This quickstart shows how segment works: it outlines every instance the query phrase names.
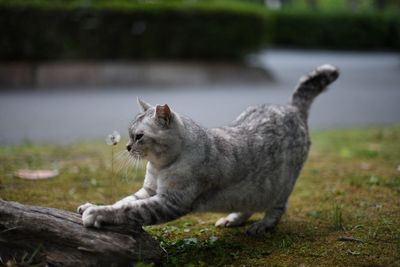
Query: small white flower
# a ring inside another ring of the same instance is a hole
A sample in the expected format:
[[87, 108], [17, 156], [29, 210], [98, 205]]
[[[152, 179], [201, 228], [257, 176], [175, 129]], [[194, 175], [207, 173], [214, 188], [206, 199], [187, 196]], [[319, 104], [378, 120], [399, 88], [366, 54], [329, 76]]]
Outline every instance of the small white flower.
[[106, 138], [106, 144], [109, 145], [117, 145], [120, 140], [121, 136], [120, 135], [117, 131], [113, 131], [113, 133], [108, 135]]

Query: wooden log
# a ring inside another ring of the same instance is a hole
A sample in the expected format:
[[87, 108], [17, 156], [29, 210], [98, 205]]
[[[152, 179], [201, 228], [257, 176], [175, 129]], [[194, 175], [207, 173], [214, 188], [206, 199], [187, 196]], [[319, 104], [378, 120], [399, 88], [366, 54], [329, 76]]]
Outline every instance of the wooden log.
[[130, 225], [108, 226], [101, 229], [87, 228], [83, 227], [80, 214], [50, 208], [24, 205], [14, 202], [5, 201], [0, 199], [0, 255], [2, 260], [12, 257], [27, 251], [31, 253], [37, 251], [50, 266], [132, 266], [138, 262], [152, 262], [160, 264], [164, 254], [158, 242], [148, 234], [140, 227]]

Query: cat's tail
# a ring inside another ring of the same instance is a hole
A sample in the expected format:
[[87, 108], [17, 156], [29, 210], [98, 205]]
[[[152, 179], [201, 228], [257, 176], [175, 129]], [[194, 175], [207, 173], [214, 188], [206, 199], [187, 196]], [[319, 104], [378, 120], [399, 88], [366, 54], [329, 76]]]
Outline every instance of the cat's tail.
[[297, 107], [304, 118], [307, 119], [309, 109], [315, 97], [317, 97], [321, 93], [326, 90], [327, 86], [333, 82], [338, 78], [339, 74], [339, 70], [334, 65], [326, 64], [319, 67], [307, 75], [301, 78], [297, 87], [291, 98], [291, 104]]

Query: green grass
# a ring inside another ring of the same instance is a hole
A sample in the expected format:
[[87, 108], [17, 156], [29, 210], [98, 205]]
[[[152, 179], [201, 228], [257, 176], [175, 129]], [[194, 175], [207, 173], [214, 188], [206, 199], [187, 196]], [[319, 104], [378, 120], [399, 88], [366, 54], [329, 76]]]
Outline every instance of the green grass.
[[[298, 266], [302, 264], [306, 266], [400, 266], [400, 127], [387, 127], [313, 132], [312, 136], [313, 144], [310, 155], [289, 202], [289, 209], [275, 231], [258, 237], [249, 237], [244, 234], [247, 226], [231, 229], [216, 229], [213, 223], [222, 215], [213, 213], [193, 214], [163, 225], [145, 227], [145, 229], [157, 238], [168, 253], [167, 266]], [[116, 171], [112, 183], [111, 162], [111, 147], [101, 143], [87, 143], [65, 146], [24, 144], [25, 145], [0, 148], [0, 198], [31, 204], [55, 207], [73, 211], [79, 205], [87, 201], [98, 203], [109, 203], [134, 191], [140, 187], [144, 175], [143, 162], [137, 170], [133, 168]], [[13, 175], [16, 170], [26, 168], [37, 169], [55, 167], [60, 168], [60, 175], [52, 179], [40, 181], [28, 181], [17, 178]], [[361, 242], [338, 241], [338, 237], [353, 237]], [[251, 222], [261, 218], [262, 214], [252, 216]], [[123, 163], [116, 159], [115, 170]], [[123, 144], [119, 144], [115, 150], [123, 150]]]

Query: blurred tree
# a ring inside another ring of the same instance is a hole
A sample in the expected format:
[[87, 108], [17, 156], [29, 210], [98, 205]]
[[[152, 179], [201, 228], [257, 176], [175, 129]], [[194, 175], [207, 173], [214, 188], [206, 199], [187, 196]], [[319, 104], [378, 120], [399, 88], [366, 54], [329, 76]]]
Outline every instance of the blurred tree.
[[310, 9], [315, 10], [318, 8], [318, 1], [316, 0], [306, 0], [307, 5]]
[[389, 1], [385, 0], [375, 0], [374, 3], [375, 7], [380, 10], [384, 10], [386, 8]]
[[355, 11], [358, 9], [358, 0], [347, 0], [347, 4], [348, 8], [354, 12]]
[[292, 4], [292, 0], [264, 0], [265, 5], [272, 9], [280, 9], [284, 6], [290, 6]]
[[265, 5], [272, 9], [280, 9], [282, 6], [282, 0], [265, 0]]
[[259, 4], [264, 4], [264, 0], [246, 0], [247, 2]]
[[398, 0], [374, 0], [374, 7], [380, 11], [387, 10], [394, 8], [399, 9], [400, 7], [400, 1]]

